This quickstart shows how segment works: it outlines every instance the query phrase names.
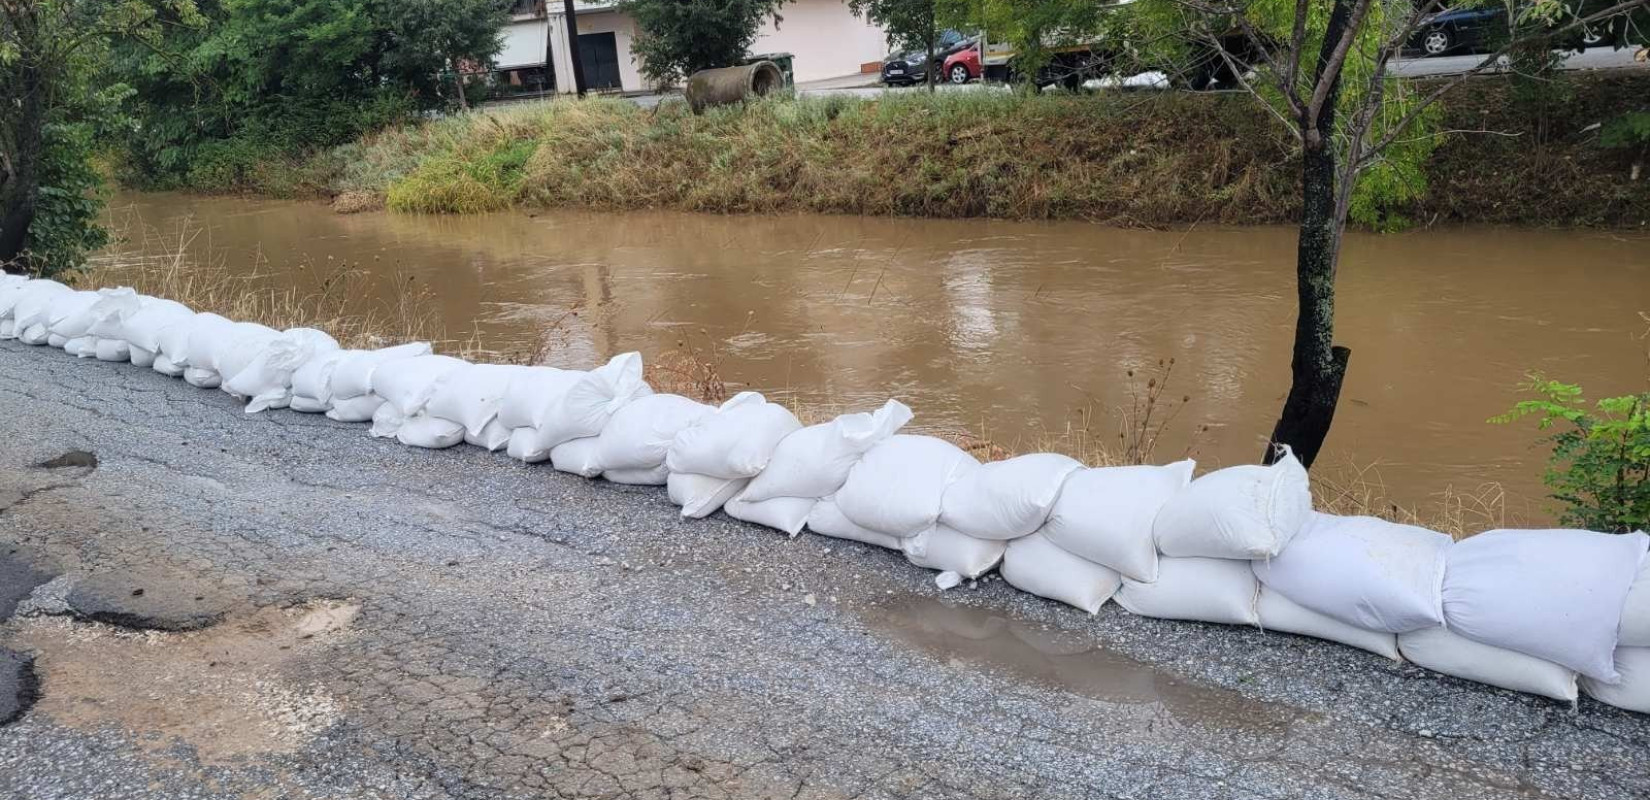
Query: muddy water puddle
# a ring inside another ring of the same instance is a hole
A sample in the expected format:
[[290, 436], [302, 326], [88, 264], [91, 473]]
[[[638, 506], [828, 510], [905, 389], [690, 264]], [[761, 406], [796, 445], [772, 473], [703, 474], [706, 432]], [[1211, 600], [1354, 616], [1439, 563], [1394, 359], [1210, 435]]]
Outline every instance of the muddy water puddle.
[[1051, 629], [987, 609], [946, 603], [934, 598], [909, 597], [866, 612], [865, 623], [880, 634], [958, 666], [977, 669], [1108, 703], [1159, 708], [1182, 725], [1281, 734], [1306, 713], [1283, 705], [1251, 700], [1231, 691], [1197, 684], [1129, 657], [1097, 646], [1083, 637]]
[[[455, 339], [473, 338], [498, 351], [530, 352], [547, 346], [558, 366], [587, 366], [624, 349], [659, 355], [685, 344], [711, 356], [733, 383], [830, 409], [866, 407], [894, 395], [914, 407], [921, 427], [981, 433], [1014, 449], [1031, 449], [1076, 427], [1112, 436], [1115, 409], [1130, 404], [1160, 360], [1176, 359], [1165, 400], [1187, 400], [1159, 440], [1158, 461], [1191, 452], [1208, 466], [1256, 459], [1287, 389], [1294, 306], [1292, 229], [1195, 227], [1188, 231], [1119, 230], [1090, 224], [801, 216], [761, 217], [570, 211], [441, 217], [371, 213], [339, 216], [320, 204], [161, 195], [120, 195], [111, 215], [129, 237], [100, 256], [105, 264], [165, 258], [169, 248], [301, 291], [341, 264], [367, 272], [366, 293], [391, 299], [410, 281], [430, 288], [441, 323]], [[1491, 426], [1485, 421], [1520, 399], [1518, 387], [1532, 370], [1583, 385], [1591, 398], [1641, 390], [1646, 370], [1640, 311], [1650, 310], [1650, 236], [1640, 233], [1471, 228], [1349, 237], [1339, 279], [1338, 340], [1353, 349], [1350, 372], [1324, 462], [1377, 465], [1367, 476], [1404, 504], [1424, 504], [1447, 487], [1466, 492], [1501, 482], [1521, 513], [1540, 515], [1542, 452], [1532, 426]]]

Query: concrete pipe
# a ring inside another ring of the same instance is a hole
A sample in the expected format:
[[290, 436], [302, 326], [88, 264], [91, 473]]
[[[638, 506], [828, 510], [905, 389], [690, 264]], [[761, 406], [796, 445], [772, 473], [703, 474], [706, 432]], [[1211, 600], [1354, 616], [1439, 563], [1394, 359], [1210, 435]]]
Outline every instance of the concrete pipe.
[[689, 77], [685, 93], [686, 99], [695, 113], [701, 113], [708, 107], [741, 102], [749, 96], [763, 96], [782, 88], [784, 81], [782, 71], [772, 61], [759, 61], [747, 65], [703, 70], [695, 73]]

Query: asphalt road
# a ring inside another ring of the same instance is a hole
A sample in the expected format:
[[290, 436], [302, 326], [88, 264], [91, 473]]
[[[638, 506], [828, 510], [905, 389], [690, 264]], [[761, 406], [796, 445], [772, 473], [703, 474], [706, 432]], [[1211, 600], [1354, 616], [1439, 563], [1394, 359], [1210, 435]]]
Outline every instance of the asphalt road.
[[681, 521], [660, 490], [590, 482], [466, 447], [431, 453], [371, 439], [362, 427], [284, 411], [248, 416], [228, 397], [127, 365], [105, 364], [7, 342], [0, 349], [0, 557], [37, 586], [0, 627], [0, 664], [33, 661], [22, 680], [39, 684], [30, 709], [0, 729], [0, 797], [30, 800], [152, 798], [782, 797], [787, 798], [1619, 798], [1650, 795], [1650, 720], [1583, 700], [1579, 709], [1438, 676], [1327, 643], [1259, 631], [1137, 618], [1110, 606], [1094, 617], [1016, 592], [995, 580], [938, 594], [928, 573], [885, 551], [806, 534], [795, 539], [722, 518]]

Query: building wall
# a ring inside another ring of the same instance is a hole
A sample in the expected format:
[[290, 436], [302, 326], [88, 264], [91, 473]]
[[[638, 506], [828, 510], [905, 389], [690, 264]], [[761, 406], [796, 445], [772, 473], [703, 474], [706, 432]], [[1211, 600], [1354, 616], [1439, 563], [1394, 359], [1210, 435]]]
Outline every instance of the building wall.
[[750, 52], [757, 54], [785, 52], [793, 53], [795, 79], [799, 82], [842, 76], [859, 72], [861, 64], [880, 60], [888, 52], [886, 36], [882, 30], [851, 13], [843, 0], [795, 0], [780, 9], [781, 22], [776, 27], [771, 20], [763, 25]]
[[548, 29], [545, 19], [541, 17], [515, 20], [506, 25], [502, 32], [503, 47], [497, 58], [497, 68], [501, 70], [526, 66], [539, 66], [545, 64], [546, 44]]
[[[596, 33], [613, 32], [618, 56], [621, 86], [624, 91], [639, 91], [648, 88], [639, 72], [639, 62], [631, 53], [631, 44], [635, 35], [634, 22], [626, 15], [611, 10], [585, 11], [575, 11], [580, 35]], [[566, 83], [571, 84], [571, 76]]]

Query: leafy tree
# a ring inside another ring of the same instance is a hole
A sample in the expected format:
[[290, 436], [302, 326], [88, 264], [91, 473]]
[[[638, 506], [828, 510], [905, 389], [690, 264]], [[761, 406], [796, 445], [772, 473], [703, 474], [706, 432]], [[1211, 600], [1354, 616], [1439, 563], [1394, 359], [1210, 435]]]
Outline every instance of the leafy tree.
[[[1465, 73], [1420, 87], [1394, 79], [1388, 71], [1392, 60], [1443, 5], [1441, 0], [1145, 0], [1179, 16], [1181, 27], [1218, 54], [1235, 81], [1263, 104], [1300, 145], [1302, 206], [1296, 263], [1298, 306], [1292, 361], [1292, 384], [1270, 440], [1291, 446], [1305, 465], [1314, 462], [1330, 429], [1351, 350], [1334, 344], [1335, 278], [1344, 230], [1361, 179], [1368, 177], [1390, 189], [1404, 186], [1408, 177], [1393, 172], [1395, 164], [1416, 163], [1413, 148], [1431, 146], [1414, 129], [1436, 111], [1435, 102], [1475, 74], [1498, 63], [1508, 53], [1536, 42], [1555, 43], [1589, 25], [1644, 11], [1650, 0], [1609, 1], [1577, 12], [1558, 0], [1534, 0], [1512, 16], [1518, 23], [1504, 45]], [[1275, 458], [1276, 449], [1268, 446], [1265, 458]]]
[[1540, 397], [1520, 402], [1509, 413], [1490, 419], [1496, 423], [1508, 423], [1533, 416], [1538, 418], [1539, 429], [1555, 431], [1546, 439], [1554, 446], [1544, 480], [1562, 505], [1561, 523], [1581, 528], [1624, 533], [1650, 527], [1650, 393], [1602, 399], [1589, 410], [1579, 387], [1533, 375], [1527, 388]]
[[130, 180], [153, 187], [191, 183], [216, 189], [255, 179], [267, 161], [338, 144], [422, 110], [445, 109], [457, 103], [456, 86], [441, 83], [453, 64], [488, 65], [502, 44], [498, 34], [508, 18], [506, 0], [200, 0], [205, 26], [169, 26], [162, 48], [121, 47], [112, 71], [131, 80], [137, 92], [131, 107], [139, 123], [128, 138]]
[[641, 73], [655, 83], [662, 85], [673, 84], [699, 70], [735, 65], [745, 57], [762, 23], [770, 17], [777, 23], [783, 21], [778, 11], [786, 0], [620, 0], [618, 8], [634, 20], [638, 31], [631, 50], [642, 58]]
[[[105, 243], [105, 233], [97, 221], [102, 207], [100, 175], [91, 167], [90, 157], [98, 140], [114, 128], [116, 106], [128, 89], [118, 84], [99, 86], [99, 70], [107, 58], [109, 41], [116, 38], [149, 44], [156, 34], [156, 7], [136, 0], [0, 0], [0, 107], [6, 110], [0, 117], [0, 267], [48, 275], [79, 267], [88, 252]], [[194, 9], [188, 0], [166, 0], [174, 15], [190, 18]]]
[[895, 50], [907, 50], [926, 49], [926, 84], [931, 92], [935, 87], [934, 45], [938, 35], [936, 19], [937, 12], [935, 0], [847, 0], [851, 13], [866, 19], [884, 30], [890, 47]]

